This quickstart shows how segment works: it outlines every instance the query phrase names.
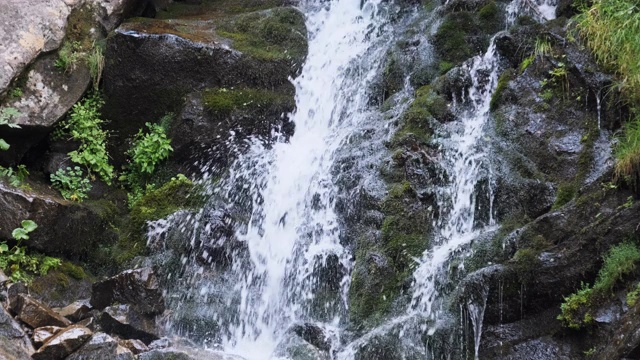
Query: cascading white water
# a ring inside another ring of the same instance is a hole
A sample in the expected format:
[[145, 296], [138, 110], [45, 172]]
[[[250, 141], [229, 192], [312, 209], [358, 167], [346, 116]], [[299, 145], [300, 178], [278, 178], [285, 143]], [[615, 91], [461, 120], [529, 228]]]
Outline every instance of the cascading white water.
[[[309, 54], [299, 77], [293, 80], [296, 90], [296, 111], [290, 116], [296, 127], [295, 134], [286, 142], [277, 142], [268, 148], [257, 142], [233, 164], [229, 178], [218, 188], [236, 191], [239, 183], [251, 196], [251, 213], [246, 226], [237, 231], [236, 237], [247, 245], [250, 263], [237, 262], [232, 269], [235, 297], [228, 300], [225, 306], [214, 311], [236, 313], [222, 344], [226, 351], [251, 359], [265, 359], [275, 357], [276, 347], [291, 324], [301, 321], [314, 321], [309, 315], [309, 303], [314, 297], [314, 272], [318, 264], [327, 261], [328, 256], [336, 256], [344, 269], [339, 301], [346, 302], [350, 269], [350, 255], [339, 242], [340, 229], [335, 211], [336, 190], [330, 171], [335, 159], [335, 152], [370, 117], [367, 88], [379, 72], [383, 57], [390, 43], [376, 32], [385, 19], [379, 13], [380, 0], [336, 0], [331, 2], [309, 1], [301, 6], [306, 13], [309, 36]], [[337, 326], [343, 312], [336, 313], [324, 326]], [[209, 290], [204, 286], [200, 294]], [[226, 196], [235, 198], [230, 191]]]
[[[497, 85], [498, 71], [494, 40], [483, 57], [479, 55], [466, 63], [473, 83], [469, 90], [468, 101], [469, 106], [460, 117], [460, 125], [463, 129], [453, 129], [452, 136], [443, 143], [444, 152], [451, 163], [449, 167], [451, 179], [451, 183], [441, 190], [440, 198], [444, 206], [450, 207], [446, 220], [439, 227], [439, 232], [435, 240], [436, 245], [424, 254], [419, 266], [414, 273], [412, 308], [427, 317], [436, 317], [434, 305], [438, 298], [437, 280], [445, 265], [458, 250], [476, 237], [482, 229], [474, 229], [476, 192], [476, 185], [482, 177], [487, 154], [480, 141], [484, 133], [483, 129], [489, 117], [490, 103], [491, 97]], [[494, 220], [490, 220], [491, 226]]]

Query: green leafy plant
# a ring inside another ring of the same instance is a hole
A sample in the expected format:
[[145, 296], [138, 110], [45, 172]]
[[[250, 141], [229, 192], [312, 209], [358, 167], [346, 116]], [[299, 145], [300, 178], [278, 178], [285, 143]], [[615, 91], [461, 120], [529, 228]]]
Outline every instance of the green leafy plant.
[[83, 200], [87, 198], [87, 194], [91, 189], [91, 185], [88, 179], [84, 176], [81, 168], [77, 166], [73, 168], [68, 167], [65, 169], [59, 169], [55, 174], [51, 174], [50, 178], [54, 188], [60, 191], [60, 192], [65, 199], [81, 202]]
[[19, 98], [23, 96], [23, 91], [20, 87], [16, 87], [11, 91], [10, 96], [13, 98]]
[[[169, 157], [173, 150], [170, 144], [170, 139], [167, 137], [164, 126], [156, 124], [146, 123], [147, 131], [145, 134], [141, 129], [135, 137], [132, 146], [127, 152], [129, 161], [119, 179], [125, 183], [129, 190], [129, 205], [131, 206], [146, 193], [155, 189], [155, 185], [147, 182], [154, 172], [156, 168], [161, 162]], [[166, 116], [161, 119], [161, 123], [167, 125], [170, 121]]]
[[[10, 122], [11, 119], [19, 116], [20, 112], [16, 109], [11, 107], [8, 107], [0, 110], [0, 126], [4, 125], [13, 128], [20, 128], [20, 126]], [[4, 151], [9, 150], [10, 146], [4, 139], [0, 138], [0, 150]]]
[[637, 302], [640, 297], [640, 284], [638, 284], [632, 291], [627, 294], [626, 298], [626, 302], [628, 306], [635, 306]]
[[0, 166], [0, 177], [6, 178], [11, 186], [18, 187], [22, 186], [25, 181], [29, 175], [28, 171], [24, 165], [19, 165], [15, 170], [12, 168], [5, 168]]
[[619, 138], [615, 150], [616, 165], [615, 166], [614, 176], [617, 181], [624, 180], [637, 190], [640, 183], [640, 115], [636, 114], [636, 116], [625, 124], [623, 133]]
[[46, 256], [36, 255], [30, 255], [26, 253], [26, 248], [21, 246], [22, 242], [29, 239], [29, 234], [38, 228], [37, 224], [31, 220], [23, 220], [20, 226], [12, 231], [12, 236], [16, 242], [14, 246], [10, 248], [6, 242], [0, 242], [0, 268], [4, 271], [8, 272], [10, 279], [15, 282], [22, 281], [29, 283], [32, 278], [32, 274], [46, 275], [48, 271], [61, 265], [60, 259]]
[[102, 127], [104, 120], [101, 119], [100, 109], [103, 103], [99, 95], [94, 93], [73, 106], [70, 115], [64, 124], [63, 129], [70, 137], [73, 140], [80, 142], [80, 146], [77, 150], [73, 151], [68, 154], [73, 162], [86, 167], [90, 176], [96, 175], [106, 183], [110, 185], [114, 174], [113, 166], [109, 164], [109, 159], [106, 147], [107, 132]]
[[65, 41], [61, 48], [59, 49], [58, 54], [58, 58], [55, 60], [54, 65], [57, 68], [65, 72], [69, 72], [75, 69], [77, 63], [81, 56], [80, 52], [82, 48], [80, 42], [76, 41]]
[[[605, 256], [603, 265], [599, 272], [593, 287], [591, 287], [587, 284], [582, 284], [581, 289], [565, 298], [561, 306], [561, 313], [558, 317], [568, 328], [579, 329], [593, 322], [592, 311], [592, 305], [597, 302], [596, 300], [610, 296], [616, 283], [635, 270], [637, 264], [640, 259], [640, 248], [634, 243], [627, 241], [613, 247], [609, 250]], [[632, 300], [635, 301], [635, 299], [632, 294]]]
[[553, 82], [561, 87], [564, 94], [567, 94], [569, 91], [569, 86], [568, 73], [566, 65], [564, 62], [559, 62], [553, 69], [548, 72], [552, 77]]
[[94, 90], [97, 90], [100, 82], [102, 73], [104, 68], [105, 60], [102, 47], [94, 43], [93, 47], [90, 52], [87, 56], [87, 62], [93, 82], [93, 86]]
[[539, 58], [540, 58], [543, 63], [544, 63], [545, 57], [552, 54], [551, 53], [552, 48], [551, 46], [547, 39], [539, 38], [537, 38], [534, 47], [534, 57]]

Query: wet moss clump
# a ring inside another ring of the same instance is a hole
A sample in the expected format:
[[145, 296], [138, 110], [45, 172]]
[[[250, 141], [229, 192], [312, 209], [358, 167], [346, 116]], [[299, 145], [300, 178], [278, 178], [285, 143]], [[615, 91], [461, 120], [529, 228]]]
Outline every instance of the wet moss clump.
[[220, 89], [208, 89], [203, 92], [203, 101], [206, 109], [220, 115], [227, 115], [236, 110], [251, 108], [261, 108], [274, 105], [284, 108], [292, 108], [294, 105], [294, 98], [292, 94], [261, 89], [229, 89], [224, 88]]
[[476, 30], [474, 25], [475, 21], [474, 16], [471, 12], [463, 11], [454, 13], [447, 15], [435, 34], [433, 42], [436, 49], [443, 61], [451, 63], [459, 63], [472, 56], [473, 52], [467, 40], [467, 35]]
[[501, 103], [503, 94], [508, 85], [509, 81], [513, 79], [515, 72], [513, 69], [509, 69], [502, 73], [498, 80], [498, 83], [490, 101], [490, 110], [495, 111]]
[[450, 111], [447, 101], [428, 86], [424, 86], [416, 91], [416, 96], [414, 100], [403, 116], [401, 125], [394, 135], [392, 141], [392, 148], [406, 141], [404, 141], [410, 133], [421, 142], [425, 144], [429, 142], [433, 133], [433, 120], [443, 122], [453, 120], [454, 115]]
[[234, 14], [265, 10], [276, 7], [287, 5], [288, 0], [204, 0], [199, 4], [195, 4], [187, 2], [173, 2], [168, 6], [166, 10], [158, 12], [156, 17], [160, 19], [189, 18], [196, 18], [196, 19], [227, 16]]
[[145, 231], [145, 226], [147, 222], [161, 219], [182, 209], [193, 209], [202, 205], [202, 198], [197, 194], [194, 184], [184, 176], [178, 176], [157, 189], [149, 192], [144, 195], [133, 205], [128, 219], [121, 230], [119, 242], [111, 249], [111, 254], [118, 265], [121, 265], [137, 256], [144, 254], [146, 244]]
[[277, 8], [263, 12], [256, 12], [239, 15], [221, 20], [217, 30], [218, 35], [231, 39], [235, 49], [262, 60], [278, 60], [289, 59], [302, 60], [307, 55], [307, 46], [306, 29], [303, 15], [298, 10], [291, 8]]

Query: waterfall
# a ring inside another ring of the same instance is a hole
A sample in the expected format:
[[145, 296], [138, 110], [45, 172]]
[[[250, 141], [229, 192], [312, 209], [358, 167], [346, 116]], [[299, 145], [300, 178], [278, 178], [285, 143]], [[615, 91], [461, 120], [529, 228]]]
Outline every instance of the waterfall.
[[[206, 273], [202, 268], [193, 270], [192, 276], [201, 280], [190, 280], [175, 306], [176, 311], [196, 312], [199, 318], [208, 318], [221, 329], [211, 342], [225, 351], [251, 360], [281, 357], [279, 348], [293, 325], [313, 321], [329, 331], [346, 321], [346, 306], [352, 255], [341, 243], [341, 231], [336, 211], [336, 188], [331, 170], [335, 163], [337, 151], [362, 130], [366, 122], [381, 121], [371, 109], [368, 88], [380, 72], [387, 49], [393, 43], [384, 29], [387, 20], [382, 0], [337, 0], [329, 2], [309, 0], [299, 6], [305, 12], [309, 37], [308, 56], [299, 76], [292, 81], [296, 89], [296, 110], [288, 116], [295, 124], [295, 134], [287, 140], [282, 139], [269, 144], [253, 139], [248, 149], [232, 165], [228, 174], [214, 186], [212, 199], [191, 223], [203, 233], [213, 232], [205, 222], [223, 217], [220, 213], [240, 213], [241, 221], [236, 220], [233, 236], [239, 244], [232, 266], [215, 280], [205, 281]], [[339, 281], [329, 291], [319, 288], [322, 271], [332, 271]], [[321, 317], [314, 308], [319, 302], [323, 308]], [[185, 258], [181, 262], [189, 264], [195, 260]]]

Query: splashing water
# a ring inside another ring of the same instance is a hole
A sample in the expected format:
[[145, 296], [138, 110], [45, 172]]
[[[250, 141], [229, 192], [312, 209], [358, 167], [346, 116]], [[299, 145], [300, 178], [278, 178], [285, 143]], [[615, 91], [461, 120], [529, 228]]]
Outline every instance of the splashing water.
[[[315, 298], [319, 293], [317, 277], [318, 268], [329, 266], [339, 269], [341, 280], [333, 300], [322, 300], [334, 304], [335, 310], [326, 312], [330, 315], [321, 325], [325, 328], [337, 327], [345, 313], [351, 263], [351, 254], [340, 244], [340, 229], [335, 209], [336, 194], [331, 169], [334, 164], [336, 151], [371, 118], [367, 87], [380, 72], [382, 61], [390, 43], [383, 30], [385, 21], [380, 0], [338, 0], [330, 2], [311, 1], [301, 6], [306, 11], [309, 34], [309, 54], [299, 77], [293, 80], [296, 90], [296, 111], [289, 116], [296, 126], [295, 134], [286, 142], [277, 142], [269, 148], [255, 140], [249, 150], [232, 165], [228, 178], [217, 186], [231, 202], [252, 209], [244, 226], [239, 226], [234, 236], [246, 245], [248, 261], [235, 261], [227, 282], [233, 285], [232, 295], [225, 298], [224, 305], [214, 310], [214, 318], [229, 327], [220, 340], [226, 351], [251, 359], [276, 358], [279, 344], [292, 324], [304, 321], [316, 321], [311, 310]], [[199, 297], [219, 295], [211, 286], [200, 285]]]
[[[473, 84], [469, 90], [469, 100], [470, 106], [461, 117], [463, 129], [455, 134], [444, 144], [446, 153], [451, 160], [450, 169], [452, 179], [451, 184], [442, 190], [441, 199], [451, 199], [451, 208], [444, 224], [439, 227], [435, 246], [424, 254], [414, 275], [412, 308], [428, 317], [436, 317], [434, 305], [438, 298], [437, 280], [445, 265], [456, 252], [456, 250], [467, 244], [482, 231], [474, 228], [475, 203], [476, 199], [475, 188], [484, 171], [484, 161], [486, 154], [481, 143], [484, 127], [489, 117], [489, 109], [491, 97], [497, 85], [497, 74], [498, 68], [493, 39], [489, 48], [485, 55], [476, 57], [467, 65]], [[491, 215], [489, 225], [494, 224]]]

